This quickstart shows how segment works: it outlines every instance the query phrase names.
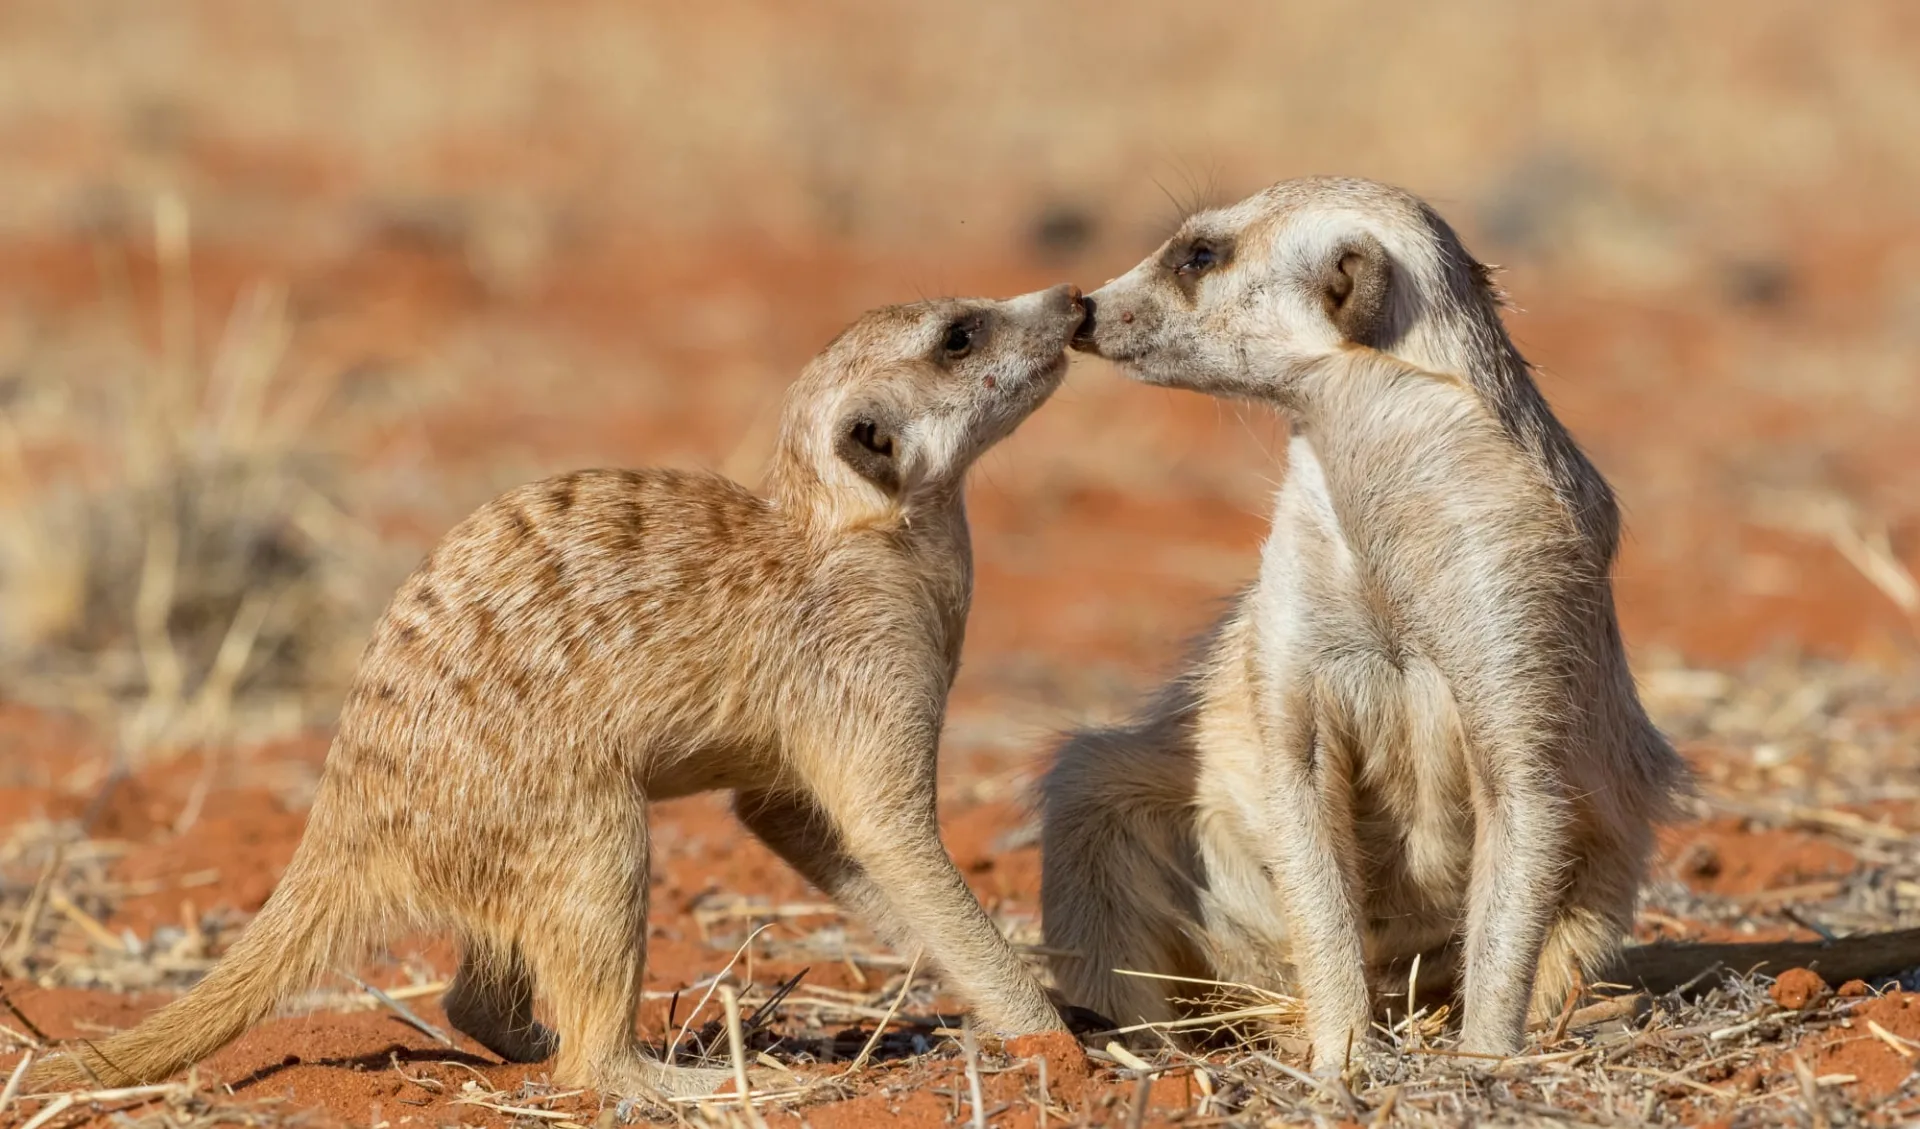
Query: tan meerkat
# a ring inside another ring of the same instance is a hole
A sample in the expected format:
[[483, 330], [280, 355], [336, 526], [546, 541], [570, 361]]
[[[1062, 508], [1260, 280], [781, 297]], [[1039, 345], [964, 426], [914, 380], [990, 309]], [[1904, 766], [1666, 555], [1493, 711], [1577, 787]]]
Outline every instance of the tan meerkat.
[[[509, 491], [456, 526], [402, 586], [375, 630], [345, 704], [305, 835], [279, 887], [232, 950], [195, 989], [131, 1030], [37, 1067], [34, 1087], [154, 1082], [210, 1054], [300, 990], [402, 929], [449, 929], [462, 940], [461, 965], [445, 1001], [451, 1023], [507, 1059], [532, 1061], [554, 1053], [557, 1084], [642, 1096], [710, 1092], [730, 1074], [661, 1064], [643, 1052], [634, 1034], [646, 954], [649, 801], [728, 789], [746, 826], [899, 949], [924, 948], [984, 1024], [1008, 1034], [1061, 1029], [1049, 997], [976, 901], [942, 845], [936, 818], [936, 749], [970, 604], [972, 564], [962, 485], [969, 466], [1052, 394], [1067, 367], [1066, 344], [1083, 316], [1079, 290], [1064, 286], [1002, 302], [942, 299], [867, 313], [816, 357], [788, 393], [777, 453], [763, 494], [714, 475], [668, 471], [577, 472]], [[552, 1032], [533, 1018], [536, 993], [550, 1004]]]
[[1552, 413], [1503, 327], [1490, 277], [1433, 209], [1401, 190], [1362, 180], [1307, 179], [1282, 183], [1231, 207], [1195, 214], [1158, 252], [1093, 294], [1076, 346], [1118, 362], [1131, 377], [1152, 384], [1264, 401], [1286, 411], [1294, 428], [1257, 581], [1241, 595], [1188, 671], [1131, 724], [1072, 737], [1044, 781], [1043, 922], [1066, 995], [1121, 1022], [1164, 1019], [1193, 987], [1116, 973], [1115, 969], [1291, 986], [1304, 1000], [1314, 1069], [1332, 1072], [1368, 1048], [1371, 983], [1404, 985], [1414, 956], [1428, 984], [1461, 981], [1463, 1051], [1500, 1056], [1520, 1050], [1530, 1009], [1558, 1009], [1577, 980], [1606, 970], [1628, 931], [1656, 825], [1687, 786], [1688, 770], [1642, 710], [1621, 640], [1610, 581], [1620, 522], [1611, 490]]

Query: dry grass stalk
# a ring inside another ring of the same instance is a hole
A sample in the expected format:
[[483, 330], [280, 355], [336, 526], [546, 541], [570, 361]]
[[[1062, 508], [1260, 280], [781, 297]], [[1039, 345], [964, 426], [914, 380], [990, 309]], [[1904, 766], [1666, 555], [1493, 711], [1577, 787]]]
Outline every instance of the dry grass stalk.
[[[154, 239], [161, 275], [161, 348], [153, 355], [128, 344], [110, 359], [90, 358], [85, 379], [61, 372], [62, 356], [28, 356], [22, 387], [57, 387], [29, 435], [12, 416], [0, 420], [0, 497], [9, 513], [0, 527], [0, 684], [28, 703], [91, 713], [131, 757], [226, 741], [236, 733], [282, 731], [330, 713], [377, 593], [361, 545], [346, 545], [337, 511], [317, 490], [325, 457], [310, 427], [330, 382], [285, 378], [290, 332], [283, 291], [260, 285], [242, 294], [212, 356], [201, 366], [195, 347], [189, 219], [183, 202], [164, 196], [154, 206]], [[44, 481], [29, 471], [41, 450], [86, 458], [62, 458]], [[121, 339], [136, 340], [130, 307]], [[95, 386], [93, 372], [105, 373], [118, 384]]]
[[980, 1052], [978, 1042], [974, 1035], [972, 1025], [969, 1020], [962, 1026], [962, 1044], [965, 1061], [965, 1069], [971, 1105], [971, 1119], [974, 1129], [988, 1129], [981, 1081]]
[[727, 1036], [735, 1083], [743, 1117], [756, 1129], [764, 1129], [764, 1122], [754, 1104], [746, 1063], [738, 997], [730, 987], [722, 987], [721, 994], [726, 1021]]
[[710, 1000], [726, 976], [748, 951], [755, 940], [771, 926], [763, 925], [754, 930], [738, 948], [720, 971], [710, 978], [708, 985], [699, 1002], [687, 1016], [670, 1041], [666, 1050], [665, 1061], [669, 1066], [673, 1064], [679, 1046], [686, 1036], [694, 1020]]
[[1875, 1021], [1867, 1020], [1867, 1027], [1872, 1034], [1891, 1048], [1903, 1058], [1910, 1060], [1915, 1059], [1920, 1050], [1920, 1044], [1894, 1034]]
[[423, 1019], [398, 999], [383, 990], [356, 977], [350, 977], [361, 989], [407, 1024], [444, 1046], [453, 1047], [455, 1042], [445, 1031]]
[[[1128, 1119], [1128, 1129], [1141, 1129], [1150, 1100], [1153, 1078], [1148, 1074], [1142, 1074], [1137, 1081]], [[984, 1129], [984, 1121], [976, 1122], [976, 1129]]]
[[1865, 512], [1862, 507], [1838, 492], [1818, 490], [1766, 492], [1759, 497], [1757, 508], [1763, 520], [1782, 528], [1823, 539], [1891, 602], [1910, 617], [1920, 615], [1920, 584], [1893, 550], [1887, 523]]
[[902, 982], [901, 987], [873, 1032], [854, 1059], [842, 1073], [843, 1078], [851, 1077], [866, 1065], [911, 989], [922, 955], [922, 950], [916, 949]]
[[11, 1073], [4, 1087], [0, 1089], [0, 1114], [5, 1114], [19, 1093], [26, 1074], [35, 1059], [35, 1053], [29, 1049], [21, 1058]]

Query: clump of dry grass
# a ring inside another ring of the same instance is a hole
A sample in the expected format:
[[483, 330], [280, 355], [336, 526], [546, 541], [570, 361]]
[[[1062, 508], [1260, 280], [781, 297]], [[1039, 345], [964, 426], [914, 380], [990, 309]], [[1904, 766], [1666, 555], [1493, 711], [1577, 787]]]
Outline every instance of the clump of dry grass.
[[126, 303], [124, 340], [61, 372], [61, 358], [27, 356], [10, 406], [0, 406], [0, 685], [10, 697], [89, 715], [117, 732], [123, 750], [133, 754], [220, 742], [238, 733], [297, 727], [336, 693], [367, 613], [361, 539], [326, 492], [333, 455], [311, 439], [311, 426], [326, 404], [327, 382], [289, 379], [285, 363], [291, 333], [284, 292], [267, 284], [243, 293], [205, 363], [195, 345], [186, 210], [164, 197], [155, 209], [155, 246], [160, 274], [158, 347], [140, 348], [131, 301]]

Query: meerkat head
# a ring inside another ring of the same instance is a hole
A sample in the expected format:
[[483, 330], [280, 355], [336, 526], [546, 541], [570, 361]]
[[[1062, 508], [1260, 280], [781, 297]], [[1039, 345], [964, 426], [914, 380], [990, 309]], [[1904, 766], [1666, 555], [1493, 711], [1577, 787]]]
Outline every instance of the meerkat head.
[[1067, 367], [1066, 349], [1084, 314], [1080, 290], [1063, 285], [1006, 300], [939, 299], [882, 308], [863, 315], [816, 356], [790, 394], [783, 426], [783, 455], [853, 512], [902, 506], [921, 492], [955, 486], [981, 452], [1009, 434], [1056, 389]]
[[1218, 394], [1284, 398], [1305, 363], [1357, 345], [1382, 350], [1427, 370], [1467, 377], [1488, 347], [1504, 341], [1489, 271], [1471, 258], [1449, 226], [1422, 201], [1398, 189], [1365, 180], [1314, 178], [1283, 182], [1236, 204], [1192, 215], [1154, 254], [1086, 297], [1087, 313], [1073, 346], [1116, 361], [1136, 380]]

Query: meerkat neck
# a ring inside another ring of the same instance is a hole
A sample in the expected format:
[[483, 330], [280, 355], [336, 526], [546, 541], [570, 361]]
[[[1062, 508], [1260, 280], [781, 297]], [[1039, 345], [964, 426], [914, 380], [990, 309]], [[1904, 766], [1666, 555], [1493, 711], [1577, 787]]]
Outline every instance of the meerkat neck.
[[1506, 332], [1491, 292], [1482, 284], [1474, 287], [1472, 299], [1443, 309], [1409, 344], [1408, 359], [1420, 368], [1457, 377], [1473, 391], [1500, 422], [1508, 437], [1534, 458], [1585, 539], [1610, 564], [1617, 547], [1620, 520], [1616, 500], [1606, 482], [1550, 408], [1533, 377], [1533, 369]]

